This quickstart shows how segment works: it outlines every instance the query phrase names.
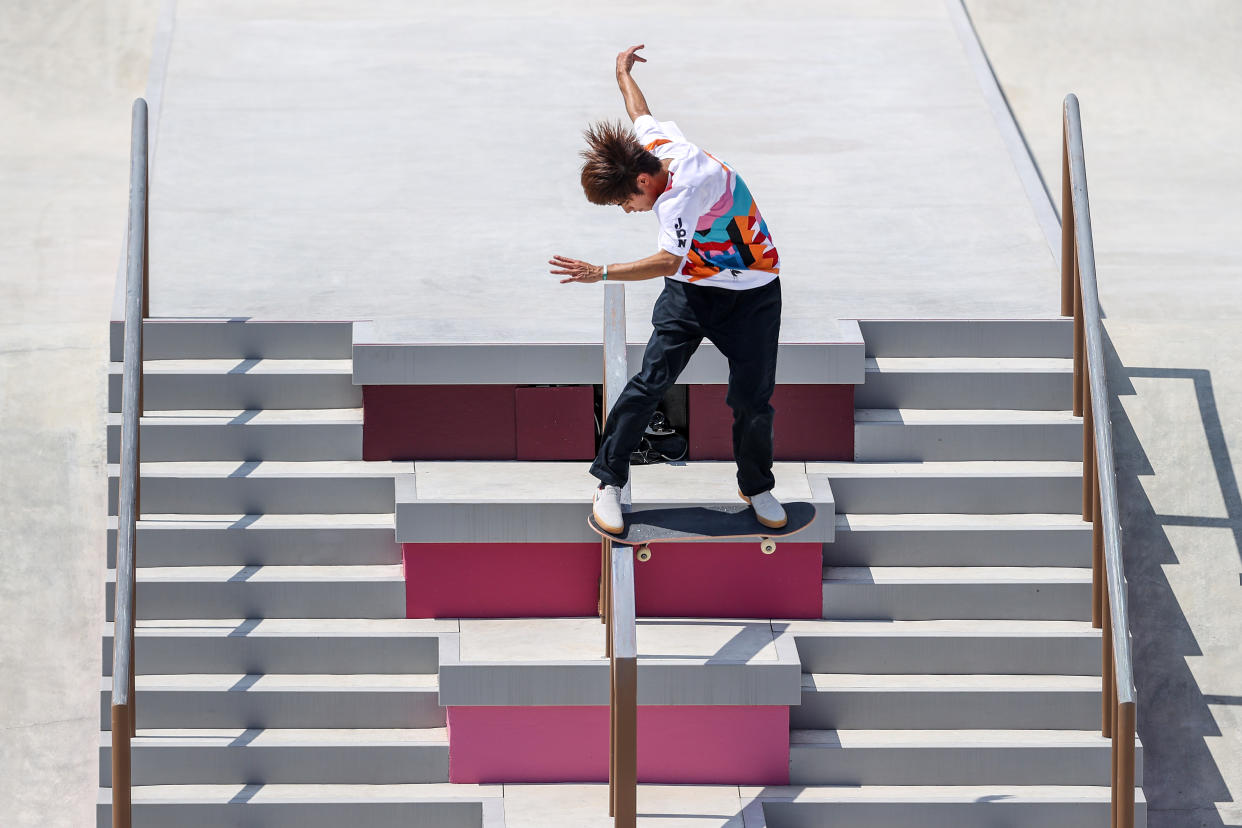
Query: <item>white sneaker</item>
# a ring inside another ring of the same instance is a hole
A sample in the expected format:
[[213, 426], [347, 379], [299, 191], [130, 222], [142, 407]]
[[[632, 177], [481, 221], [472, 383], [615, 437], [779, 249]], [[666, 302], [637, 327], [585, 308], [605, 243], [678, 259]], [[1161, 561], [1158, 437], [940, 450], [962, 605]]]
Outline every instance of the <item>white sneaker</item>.
[[621, 487], [606, 484], [603, 488], [596, 488], [594, 496], [593, 513], [596, 521], [605, 531], [615, 534], [621, 533], [624, 529], [624, 521], [620, 502]]
[[770, 528], [783, 528], [787, 522], [787, 516], [782, 506], [769, 489], [750, 498], [738, 492], [742, 499], [751, 504], [757, 518], [761, 524]]

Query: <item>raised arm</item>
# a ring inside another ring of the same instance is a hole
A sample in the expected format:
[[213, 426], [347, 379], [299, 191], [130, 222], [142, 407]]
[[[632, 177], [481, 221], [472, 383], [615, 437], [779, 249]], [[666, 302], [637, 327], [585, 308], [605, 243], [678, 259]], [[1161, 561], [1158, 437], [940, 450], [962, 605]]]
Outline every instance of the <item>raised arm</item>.
[[643, 115], [651, 115], [644, 97], [641, 91], [631, 75], [631, 70], [635, 61], [646, 63], [646, 59], [636, 54], [637, 50], [646, 47], [642, 44], [632, 47], [618, 54], [616, 62], [616, 71], [617, 81], [624, 100], [627, 112], [632, 121]]

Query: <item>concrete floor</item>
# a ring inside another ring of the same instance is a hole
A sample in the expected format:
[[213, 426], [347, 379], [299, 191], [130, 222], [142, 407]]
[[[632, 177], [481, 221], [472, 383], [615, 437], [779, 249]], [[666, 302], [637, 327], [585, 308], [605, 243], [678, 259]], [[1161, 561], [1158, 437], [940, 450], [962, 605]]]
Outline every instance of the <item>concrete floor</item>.
[[1150, 828], [1203, 828], [1242, 825], [1242, 505], [1238, 483], [1242, 449], [1242, 345], [1237, 334], [1242, 307], [1242, 249], [1237, 228], [1242, 227], [1242, 93], [1242, 4], [1204, 0], [1173, 4], [1149, 1], [1114, 2], [967, 0], [967, 5], [1008, 99], [1058, 204], [1060, 200], [1060, 104], [1070, 90], [1080, 98], [1101, 299], [1112, 349], [1109, 370], [1135, 656], [1139, 731], [1145, 747], [1145, 782]]
[[[1182, 2], [967, 0], [985, 47], [1037, 159], [1059, 196], [1060, 100], [1072, 89], [1082, 101], [1101, 285], [1114, 357], [1110, 365], [1134, 625], [1151, 828], [1242, 825], [1242, 593], [1239, 586], [1242, 504], [1237, 482], [1242, 433], [1242, 347], [1235, 334], [1242, 293], [1234, 286], [1242, 265], [1235, 229], [1242, 224], [1242, 117], [1241, 6], [1228, 0]], [[0, 412], [0, 512], [6, 515], [0, 606], [21, 618], [0, 639], [7, 681], [0, 706], [0, 823], [18, 826], [89, 825], [93, 814], [105, 514], [104, 435], [106, 329], [126, 202], [129, 104], [144, 90], [158, 0], [4, 0], [0, 44]], [[646, 90], [687, 131], [738, 142], [726, 157], [752, 178], [765, 213], [790, 239], [790, 255], [803, 271], [817, 259], [792, 240], [811, 235], [860, 267], [880, 256], [896, 290], [918, 287], [917, 274], [867, 241], [874, 228], [903, 228], [917, 236], [927, 257], [952, 254], [931, 216], [969, 226], [969, 214], [947, 203], [919, 213], [914, 192], [906, 212], [837, 202], [830, 225], [813, 223], [774, 187], [756, 183], [778, 173], [762, 141], [725, 127], [727, 106], [689, 99], [675, 78], [712, 68], [660, 49], [641, 17], [611, 20], [608, 39], [579, 43], [574, 60], [615, 52], [626, 31], [649, 42]], [[547, 236], [558, 252], [590, 258], [585, 232], [614, 232], [622, 219], [582, 204], [571, 174], [578, 121], [621, 114], [607, 72], [557, 88], [553, 109], [574, 127], [538, 135], [551, 160], [534, 160], [539, 180], [557, 180], [537, 203], [574, 213], [583, 224]], [[826, 24], [815, 30], [841, 49], [807, 47], [808, 61], [765, 65], [765, 81], [802, 89], [809, 74], [839, 83], [852, 64]], [[862, 189], [885, 162], [873, 152], [829, 142], [823, 151], [838, 153], [831, 184]], [[969, 175], [975, 153], [954, 153], [952, 135], [923, 130], [937, 142], [921, 161]], [[943, 19], [941, 2], [853, 4], [858, 9]], [[604, 252], [619, 258], [652, 234], [643, 217], [624, 217], [625, 233]], [[892, 109], [866, 135], [917, 134], [921, 126]], [[484, 77], [545, 60], [524, 54], [472, 65]], [[860, 315], [924, 315], [927, 305], [893, 303], [856, 306]], [[1043, 257], [1033, 229], [1015, 243], [1019, 260]], [[1044, 307], [1042, 282], [1020, 312]], [[828, 118], [802, 106], [786, 106], [799, 119]], [[323, 22], [335, 4], [308, 5]], [[969, 305], [957, 315], [988, 314], [987, 306]], [[1030, 270], [1043, 280], [1049, 258]], [[833, 301], [861, 298], [843, 288]], [[945, 270], [929, 289], [952, 282]], [[681, 70], [660, 74], [658, 59]], [[979, 165], [1005, 177], [990, 160]], [[353, 270], [333, 274], [343, 285]]]

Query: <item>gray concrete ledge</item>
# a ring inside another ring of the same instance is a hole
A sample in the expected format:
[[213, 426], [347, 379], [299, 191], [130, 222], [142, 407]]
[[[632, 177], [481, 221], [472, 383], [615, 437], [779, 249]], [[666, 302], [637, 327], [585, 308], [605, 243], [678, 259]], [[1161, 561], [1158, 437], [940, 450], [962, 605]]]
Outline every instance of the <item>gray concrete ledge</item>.
[[[439, 683], [441, 706], [592, 706], [609, 704], [609, 664], [604, 655], [604, 629], [597, 618], [577, 619], [509, 619], [462, 621], [458, 650], [453, 649], [450, 636], [442, 637]], [[796, 705], [801, 703], [802, 666], [792, 636], [773, 634], [773, 625], [766, 620], [640, 619], [637, 626], [639, 658], [638, 704], [647, 705]]]
[[[603, 343], [582, 337], [557, 339], [554, 333], [535, 334], [533, 339], [530, 326], [489, 322], [487, 328], [466, 330], [460, 325], [416, 319], [357, 320], [353, 327], [354, 383], [358, 385], [445, 384], [596, 384], [602, 382]], [[784, 384], [854, 384], [864, 382], [865, 347], [859, 326], [856, 320], [808, 320], [796, 318], [783, 321], [776, 382]], [[688, 384], [727, 384], [728, 362], [714, 346], [705, 340], [678, 380]], [[645, 342], [628, 342], [628, 364], [633, 367], [641, 365]]]

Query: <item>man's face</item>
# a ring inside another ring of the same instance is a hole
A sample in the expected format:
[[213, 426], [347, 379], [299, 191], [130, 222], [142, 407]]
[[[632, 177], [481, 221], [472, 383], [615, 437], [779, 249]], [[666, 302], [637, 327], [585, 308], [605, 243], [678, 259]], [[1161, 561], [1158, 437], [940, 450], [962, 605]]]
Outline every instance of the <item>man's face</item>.
[[656, 184], [654, 177], [645, 173], [638, 175], [637, 181], [640, 192], [631, 195], [620, 205], [626, 213], [646, 211], [651, 210], [659, 194], [655, 192]]

